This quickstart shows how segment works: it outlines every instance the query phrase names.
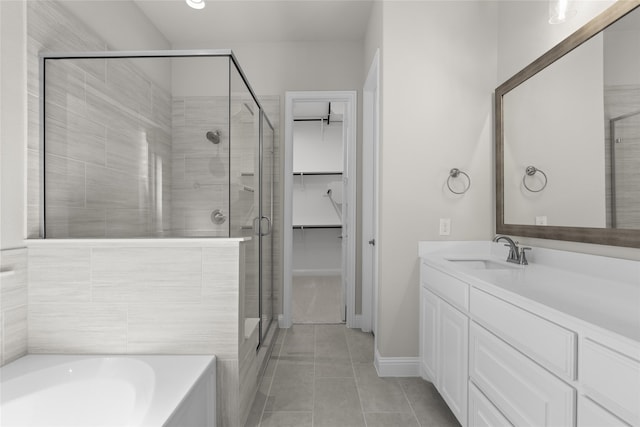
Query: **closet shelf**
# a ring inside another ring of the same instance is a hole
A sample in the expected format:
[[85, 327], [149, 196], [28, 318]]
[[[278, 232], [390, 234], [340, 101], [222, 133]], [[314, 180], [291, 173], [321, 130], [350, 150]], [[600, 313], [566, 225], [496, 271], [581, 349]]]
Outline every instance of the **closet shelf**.
[[293, 225], [293, 229], [340, 229], [343, 227], [340, 225]]

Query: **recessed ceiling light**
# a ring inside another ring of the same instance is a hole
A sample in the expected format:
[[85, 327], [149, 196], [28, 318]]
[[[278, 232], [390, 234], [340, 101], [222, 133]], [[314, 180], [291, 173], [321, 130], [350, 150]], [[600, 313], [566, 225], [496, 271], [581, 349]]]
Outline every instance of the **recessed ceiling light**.
[[203, 0], [186, 0], [186, 2], [191, 8], [196, 9], [203, 9], [205, 6], [205, 1]]

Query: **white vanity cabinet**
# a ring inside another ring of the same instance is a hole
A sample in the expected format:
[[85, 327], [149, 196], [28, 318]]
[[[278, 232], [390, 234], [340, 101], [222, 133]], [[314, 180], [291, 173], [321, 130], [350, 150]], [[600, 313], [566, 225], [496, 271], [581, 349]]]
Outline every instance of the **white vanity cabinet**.
[[[438, 390], [462, 426], [467, 426], [468, 368], [468, 340], [469, 320], [467, 315], [452, 305], [449, 300], [459, 306], [468, 303], [468, 285], [463, 282], [429, 267], [423, 265], [421, 269], [421, 288], [420, 361], [422, 376], [431, 381]], [[439, 278], [448, 282], [453, 281], [456, 291], [452, 293], [453, 297], [445, 292], [444, 298], [436, 294], [438, 287], [434, 289], [429, 285]]]
[[538, 248], [536, 262], [524, 267], [505, 265], [500, 245], [477, 242], [427, 242], [420, 247], [421, 265], [420, 363], [422, 375], [431, 380], [464, 427], [497, 426], [640, 427], [640, 282], [640, 263]]

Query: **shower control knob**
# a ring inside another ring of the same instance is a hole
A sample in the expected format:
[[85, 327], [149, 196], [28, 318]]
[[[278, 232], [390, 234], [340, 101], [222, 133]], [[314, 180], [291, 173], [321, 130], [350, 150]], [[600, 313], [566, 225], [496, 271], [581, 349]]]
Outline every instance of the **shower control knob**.
[[215, 209], [211, 214], [211, 221], [215, 224], [219, 224], [217, 225], [224, 223], [226, 219], [226, 217], [220, 209]]

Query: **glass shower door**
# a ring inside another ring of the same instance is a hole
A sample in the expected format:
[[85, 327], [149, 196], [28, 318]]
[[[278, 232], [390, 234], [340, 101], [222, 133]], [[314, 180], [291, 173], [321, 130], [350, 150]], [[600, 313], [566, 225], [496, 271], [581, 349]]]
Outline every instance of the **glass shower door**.
[[259, 201], [260, 189], [259, 159], [260, 135], [260, 110], [242, 76], [231, 60], [230, 65], [230, 132], [233, 143], [230, 149], [230, 198], [231, 212], [229, 225], [231, 237], [248, 237], [252, 239], [244, 244], [245, 249], [244, 272], [244, 286], [240, 288], [241, 308], [241, 318], [245, 322], [240, 324], [244, 329], [244, 339], [255, 339], [256, 348], [259, 342], [260, 306], [260, 240], [258, 235], [260, 226], [260, 205]]
[[260, 173], [261, 203], [261, 244], [260, 268], [261, 284], [260, 288], [261, 342], [264, 342], [273, 318], [273, 205], [274, 159], [274, 130], [265, 115], [261, 114], [261, 169]]

